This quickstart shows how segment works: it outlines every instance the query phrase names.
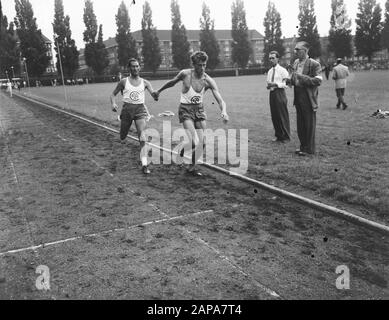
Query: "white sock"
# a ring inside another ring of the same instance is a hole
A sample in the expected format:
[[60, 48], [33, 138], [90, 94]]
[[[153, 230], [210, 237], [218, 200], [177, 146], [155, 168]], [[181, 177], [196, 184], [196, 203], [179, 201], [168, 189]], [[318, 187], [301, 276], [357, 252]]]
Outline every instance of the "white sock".
[[142, 166], [147, 166], [148, 163], [147, 158], [148, 157], [141, 157]]

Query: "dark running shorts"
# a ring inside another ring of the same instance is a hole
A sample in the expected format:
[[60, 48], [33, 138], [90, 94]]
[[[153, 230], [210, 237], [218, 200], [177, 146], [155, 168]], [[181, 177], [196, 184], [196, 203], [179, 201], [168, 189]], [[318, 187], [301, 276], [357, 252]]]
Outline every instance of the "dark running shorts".
[[180, 123], [182, 123], [187, 120], [191, 120], [194, 122], [204, 121], [208, 119], [204, 110], [204, 105], [202, 104], [196, 105], [180, 104], [178, 114]]
[[132, 121], [134, 121], [147, 118], [148, 115], [145, 107], [144, 104], [131, 104], [125, 103], [123, 106], [120, 117], [121, 121], [123, 121], [132, 123]]

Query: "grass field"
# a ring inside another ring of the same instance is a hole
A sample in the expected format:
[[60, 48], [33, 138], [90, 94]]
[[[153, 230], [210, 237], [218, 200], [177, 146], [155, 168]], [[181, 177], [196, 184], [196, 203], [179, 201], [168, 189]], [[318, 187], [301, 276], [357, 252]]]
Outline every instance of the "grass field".
[[[317, 119], [317, 156], [310, 158], [301, 158], [295, 155], [294, 151], [299, 145], [296, 130], [296, 121], [292, 89], [288, 93], [292, 138], [292, 143], [280, 145], [273, 144], [274, 133], [271, 121], [268, 100], [268, 93], [265, 87], [265, 76], [258, 76], [223, 78], [216, 79], [223, 97], [227, 104], [231, 120], [225, 128], [219, 119], [218, 108], [210, 92], [206, 97], [207, 114], [209, 119], [208, 126], [213, 129], [220, 128], [249, 129], [249, 170], [247, 175], [279, 187], [349, 210], [378, 221], [388, 223], [389, 191], [389, 120], [368, 117], [377, 109], [389, 110], [388, 72], [377, 71], [351, 74], [345, 98], [350, 107], [345, 111], [337, 110], [333, 81], [324, 81], [319, 92], [320, 104]], [[115, 83], [82, 86], [66, 87], [68, 102], [65, 102], [63, 87], [52, 87], [31, 88], [31, 94], [60, 106], [68, 108], [114, 125], [119, 125], [116, 120], [117, 114], [112, 113], [109, 102], [109, 96], [115, 87]], [[161, 131], [163, 119], [156, 117], [159, 113], [168, 110], [177, 113], [179, 94], [181, 87], [177, 86], [164, 92], [157, 103], [147, 96], [147, 105], [156, 118], [148, 125]], [[165, 81], [152, 81], [153, 88], [158, 89]], [[172, 127], [179, 127], [177, 115], [172, 120]]]

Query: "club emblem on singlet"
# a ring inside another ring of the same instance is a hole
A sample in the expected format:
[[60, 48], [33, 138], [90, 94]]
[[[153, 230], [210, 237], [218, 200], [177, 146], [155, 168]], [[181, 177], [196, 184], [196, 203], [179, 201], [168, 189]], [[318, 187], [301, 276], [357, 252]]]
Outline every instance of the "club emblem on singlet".
[[194, 104], [199, 104], [201, 100], [201, 97], [199, 96], [195, 96], [191, 98], [191, 103]]
[[130, 93], [130, 99], [133, 101], [139, 101], [140, 99], [140, 93], [136, 91], [134, 91]]

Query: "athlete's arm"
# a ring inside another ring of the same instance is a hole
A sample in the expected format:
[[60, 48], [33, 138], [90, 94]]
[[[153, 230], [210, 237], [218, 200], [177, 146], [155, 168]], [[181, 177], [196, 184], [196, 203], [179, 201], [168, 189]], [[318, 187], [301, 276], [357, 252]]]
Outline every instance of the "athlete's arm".
[[163, 91], [174, 86], [179, 82], [184, 80], [185, 76], [185, 70], [182, 70], [177, 76], [163, 85], [157, 92], [158, 96]]
[[144, 79], [145, 89], [147, 89], [147, 90], [153, 98], [153, 99], [157, 101], [158, 99], [158, 95], [156, 91], [155, 92], [150, 82]]
[[112, 105], [112, 110], [116, 112], [118, 109], [118, 107], [116, 103], [116, 99], [115, 98], [118, 93], [124, 90], [125, 86], [125, 80], [127, 79], [124, 79], [120, 81], [117, 86], [113, 92], [110, 97], [111, 107]]
[[223, 120], [226, 124], [229, 120], [229, 117], [227, 113], [227, 108], [226, 104], [221, 95], [218, 88], [216, 83], [211, 77], [207, 76], [206, 80], [208, 85], [207, 88], [211, 90], [215, 98], [219, 105], [219, 107], [221, 111], [221, 115], [223, 119]]

